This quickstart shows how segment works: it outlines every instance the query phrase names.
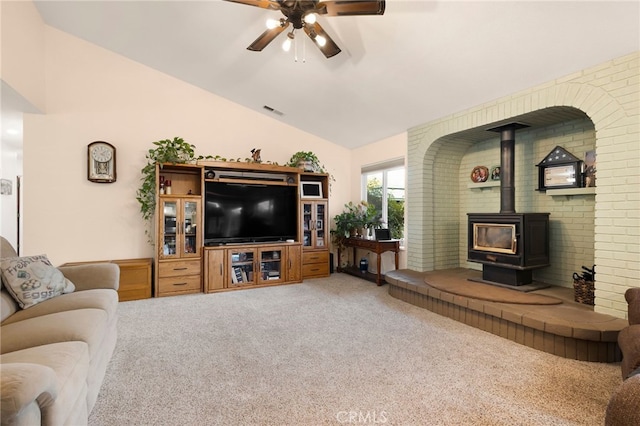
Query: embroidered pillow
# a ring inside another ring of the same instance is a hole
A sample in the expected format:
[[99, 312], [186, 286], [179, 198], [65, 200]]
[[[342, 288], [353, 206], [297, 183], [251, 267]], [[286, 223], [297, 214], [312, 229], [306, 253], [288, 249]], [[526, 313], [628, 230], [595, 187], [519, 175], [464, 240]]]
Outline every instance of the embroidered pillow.
[[64, 293], [72, 293], [76, 287], [56, 268], [51, 263], [45, 254], [36, 256], [4, 258], [0, 259], [0, 271], [4, 285], [17, 302], [21, 308], [26, 309], [36, 304]]

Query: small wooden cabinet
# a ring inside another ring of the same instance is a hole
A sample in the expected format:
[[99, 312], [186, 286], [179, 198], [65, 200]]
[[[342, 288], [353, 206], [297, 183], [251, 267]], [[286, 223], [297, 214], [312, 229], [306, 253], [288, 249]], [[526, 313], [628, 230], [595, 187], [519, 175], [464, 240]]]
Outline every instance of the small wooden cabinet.
[[156, 244], [156, 252], [157, 272], [155, 282], [155, 296], [163, 296], [202, 292], [202, 284], [202, 167], [194, 165], [165, 165], [156, 169], [157, 179], [157, 189], [162, 181], [171, 181], [171, 194], [163, 194], [157, 191], [157, 206], [156, 213], [157, 221]]
[[328, 194], [329, 188], [328, 182], [329, 176], [326, 174], [306, 173], [302, 173], [300, 177], [301, 183], [310, 182], [314, 182], [319, 183], [322, 189], [320, 197], [305, 197], [301, 194], [300, 210], [301, 210], [301, 229], [303, 253], [302, 256], [302, 278], [311, 278], [326, 277], [330, 275], [329, 234], [330, 226], [328, 212]]
[[120, 275], [118, 293], [119, 302], [150, 298], [152, 294], [152, 271], [153, 259], [149, 258], [141, 258], [139, 259], [127, 259], [100, 261], [74, 262], [66, 263], [60, 266], [66, 266], [83, 265], [97, 263], [113, 263], [118, 265], [120, 269]]
[[301, 282], [300, 256], [301, 252], [301, 247], [299, 243], [276, 243], [272, 244], [245, 245], [230, 247], [205, 247], [204, 259], [205, 292], [213, 292], [238, 288], [264, 286]]

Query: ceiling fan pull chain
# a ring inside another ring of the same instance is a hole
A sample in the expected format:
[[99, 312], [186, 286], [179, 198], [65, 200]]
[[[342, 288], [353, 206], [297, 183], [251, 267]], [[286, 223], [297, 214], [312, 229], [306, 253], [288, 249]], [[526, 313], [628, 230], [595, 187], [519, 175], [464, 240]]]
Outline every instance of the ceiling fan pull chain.
[[302, 62], [305, 63], [306, 63], [306, 42], [304, 37], [303, 36], [302, 43], [302, 49], [303, 51], [302, 56], [303, 54]]

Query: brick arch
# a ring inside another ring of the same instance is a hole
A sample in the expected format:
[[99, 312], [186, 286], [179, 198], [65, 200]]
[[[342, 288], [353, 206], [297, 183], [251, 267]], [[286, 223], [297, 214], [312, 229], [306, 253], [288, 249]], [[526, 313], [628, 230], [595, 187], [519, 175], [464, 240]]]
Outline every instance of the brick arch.
[[[518, 94], [453, 115], [440, 120], [410, 129], [408, 135], [408, 163], [409, 177], [408, 191], [410, 201], [408, 205], [408, 252], [408, 268], [420, 271], [438, 269], [436, 254], [438, 249], [435, 245], [440, 220], [436, 206], [438, 202], [435, 187], [443, 183], [437, 177], [438, 161], [442, 159], [438, 156], [446, 145], [458, 136], [474, 129], [485, 128], [516, 117], [526, 120], [527, 114], [554, 107], [579, 109], [590, 118], [596, 131], [596, 150], [602, 147], [611, 145], [611, 140], [618, 132], [609, 130], [630, 125], [628, 116], [624, 108], [617, 99], [604, 89], [593, 85], [570, 82], [564, 82]], [[597, 264], [611, 258], [611, 253], [596, 245], [595, 255]], [[451, 201], [459, 198], [458, 190], [453, 188], [450, 194]], [[621, 299], [624, 289], [620, 289], [619, 294], [613, 295], [612, 300]], [[598, 192], [596, 192], [596, 213], [598, 210]], [[469, 146], [474, 142], [466, 141], [463, 145]]]

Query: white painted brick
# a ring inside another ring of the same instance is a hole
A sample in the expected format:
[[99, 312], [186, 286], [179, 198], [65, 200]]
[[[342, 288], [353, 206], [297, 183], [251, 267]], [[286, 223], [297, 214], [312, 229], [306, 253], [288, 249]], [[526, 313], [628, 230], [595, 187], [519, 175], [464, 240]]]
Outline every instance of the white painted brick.
[[[413, 246], [418, 256], [409, 255], [409, 267], [433, 268], [435, 264], [456, 265], [480, 269], [478, 264], [466, 262], [466, 211], [497, 211], [499, 204], [499, 188], [479, 191], [466, 189], [468, 174], [473, 166], [481, 164], [491, 166], [499, 157], [497, 137], [477, 143], [464, 154], [450, 150], [447, 154], [428, 150], [431, 140], [475, 126], [487, 125], [494, 121], [555, 105], [572, 105], [585, 111], [593, 120], [597, 131], [574, 122], [537, 130], [519, 131], [515, 139], [525, 141], [530, 150], [516, 156], [516, 208], [528, 211], [551, 211], [553, 221], [563, 221], [559, 233], [552, 236], [552, 252], [561, 254], [568, 263], [565, 267], [545, 268], [533, 275], [572, 286], [566, 275], [574, 265], [589, 264], [585, 259], [590, 259], [599, 265], [597, 286], [596, 311], [624, 317], [627, 307], [621, 296], [627, 287], [639, 285], [640, 269], [638, 258], [640, 254], [640, 197], [638, 187], [640, 180], [639, 80], [640, 53], [635, 53], [571, 75], [415, 128], [408, 133], [409, 171], [409, 186], [420, 191], [418, 206], [408, 202], [409, 210], [417, 219], [408, 218], [409, 234], [418, 229], [426, 242], [418, 240]], [[566, 197], [553, 197], [535, 191], [536, 163], [556, 145], [562, 145], [575, 155], [582, 156], [585, 150], [598, 148], [598, 176], [596, 196]], [[455, 186], [435, 185], [429, 177], [444, 174], [451, 183], [446, 171], [457, 166], [460, 184]], [[443, 162], [445, 168], [434, 167], [431, 172], [423, 173], [423, 161]], [[437, 215], [427, 227], [418, 223], [421, 217], [432, 212]], [[449, 220], [457, 213], [458, 225]], [[412, 169], [417, 170], [417, 181], [412, 176]], [[574, 247], [562, 246], [567, 239]], [[435, 257], [429, 250], [438, 252]]]

